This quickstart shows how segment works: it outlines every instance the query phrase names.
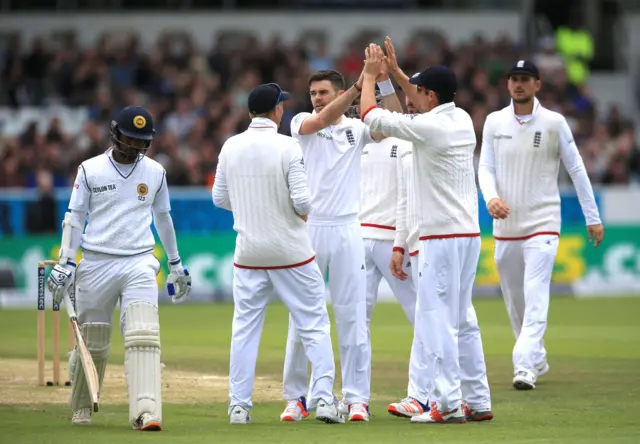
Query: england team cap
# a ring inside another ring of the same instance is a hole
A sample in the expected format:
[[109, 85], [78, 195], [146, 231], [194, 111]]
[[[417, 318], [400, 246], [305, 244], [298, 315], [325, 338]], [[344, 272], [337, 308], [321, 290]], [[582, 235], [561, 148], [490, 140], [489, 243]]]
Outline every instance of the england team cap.
[[260, 85], [253, 89], [249, 95], [248, 100], [248, 107], [251, 114], [261, 114], [266, 113], [272, 110], [281, 102], [287, 101], [290, 97], [289, 93], [283, 91], [279, 85], [274, 83]]
[[410, 83], [438, 93], [449, 95], [454, 95], [457, 91], [457, 79], [455, 73], [449, 68], [445, 66], [437, 65], [429, 67], [420, 73], [415, 75], [410, 78]]
[[520, 60], [515, 64], [514, 64], [508, 72], [507, 77], [514, 75], [527, 75], [538, 79], [540, 78], [539, 71], [535, 64], [527, 60]]

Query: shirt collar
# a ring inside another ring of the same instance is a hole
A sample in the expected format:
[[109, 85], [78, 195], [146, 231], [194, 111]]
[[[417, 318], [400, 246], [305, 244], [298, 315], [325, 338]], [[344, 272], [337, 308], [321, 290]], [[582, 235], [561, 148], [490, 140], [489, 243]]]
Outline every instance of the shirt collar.
[[455, 107], [455, 105], [453, 102], [449, 102], [444, 104], [439, 105], [428, 112], [430, 112], [435, 114], [446, 110], [451, 109]]
[[276, 123], [269, 119], [264, 117], [256, 117], [254, 118], [253, 118], [249, 127], [249, 128], [254, 129], [276, 129], [277, 131], [277, 127]]
[[533, 110], [531, 116], [531, 117], [523, 119], [520, 118], [516, 115], [514, 105], [513, 98], [510, 103], [511, 112], [513, 113], [514, 117], [519, 124], [522, 125], [529, 122], [536, 114], [539, 108], [540, 104], [537, 98], [534, 96]]

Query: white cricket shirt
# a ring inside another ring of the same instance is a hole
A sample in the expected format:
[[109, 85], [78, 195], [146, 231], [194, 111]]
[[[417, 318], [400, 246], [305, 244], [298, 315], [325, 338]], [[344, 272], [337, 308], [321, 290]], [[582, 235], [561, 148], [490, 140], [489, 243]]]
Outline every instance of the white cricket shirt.
[[361, 166], [361, 153], [365, 145], [373, 142], [368, 128], [364, 123], [357, 119], [348, 118], [343, 116], [337, 125], [332, 125], [320, 131], [307, 135], [300, 135], [299, 131], [302, 121], [312, 114], [304, 112], [296, 115], [291, 121], [291, 134], [299, 142], [302, 149], [311, 197], [311, 210], [309, 214], [309, 221], [318, 220], [332, 220], [352, 216], [356, 221], [359, 211]]
[[419, 253], [419, 237], [418, 202], [416, 191], [413, 169], [413, 148], [411, 143], [405, 143], [400, 146], [396, 163], [399, 194], [396, 219], [396, 229], [394, 243], [394, 250], [400, 251], [404, 254], [407, 250], [410, 256], [414, 256]]
[[559, 234], [561, 229], [561, 210], [558, 183], [559, 166], [562, 161], [573, 181], [579, 201], [588, 225], [601, 223], [592, 188], [584, 164], [565, 118], [560, 114], [546, 109], [534, 98], [533, 114], [529, 116], [515, 116], [513, 104], [489, 115], [484, 125], [483, 140], [478, 172], [480, 186], [486, 203], [496, 197], [502, 198], [511, 210], [507, 219], [495, 219], [493, 223], [494, 237], [499, 240], [522, 240], [541, 234]]
[[467, 112], [457, 107], [452, 103], [446, 103], [435, 108], [429, 112], [416, 115], [405, 115], [374, 107], [363, 113], [363, 121], [369, 125], [371, 132], [379, 132], [388, 137], [396, 137], [413, 143], [413, 169], [418, 201], [420, 232], [420, 240], [457, 237], [474, 237], [480, 235], [478, 209], [478, 200], [473, 155], [476, 144], [475, 132], [471, 118]]
[[166, 213], [170, 211], [170, 200], [163, 167], [157, 162], [145, 156], [134, 164], [125, 165], [116, 163], [112, 158], [112, 148], [105, 153], [84, 161], [79, 167], [69, 203], [69, 209], [87, 214], [88, 223], [82, 237], [81, 248], [89, 251], [115, 255], [129, 256], [153, 251], [155, 241], [151, 228], [153, 220], [153, 212]]
[[315, 256], [305, 222], [299, 216], [307, 214], [310, 208], [310, 200], [301, 148], [295, 139], [278, 133], [276, 124], [267, 118], [254, 118], [247, 130], [228, 139], [221, 149], [212, 195], [214, 204], [233, 212], [234, 229], [237, 233], [234, 261], [238, 268], [273, 269], [296, 267], [311, 262]]
[[400, 198], [400, 190], [398, 186], [398, 157], [405, 151], [410, 150], [411, 144], [396, 138], [388, 138], [378, 142], [367, 144], [362, 151], [360, 197], [360, 219], [362, 228], [363, 238], [367, 239], [386, 240], [393, 241], [395, 237], [397, 209]]

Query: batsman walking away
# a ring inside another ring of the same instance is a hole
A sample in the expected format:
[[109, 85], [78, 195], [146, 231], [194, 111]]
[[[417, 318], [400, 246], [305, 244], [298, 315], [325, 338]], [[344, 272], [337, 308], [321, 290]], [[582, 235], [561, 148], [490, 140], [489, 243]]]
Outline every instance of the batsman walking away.
[[[100, 392], [111, 347], [112, 318], [116, 305], [120, 302], [120, 329], [124, 339], [125, 355], [125, 373], [129, 395], [129, 420], [135, 430], [162, 430], [161, 350], [158, 308], [158, 289], [156, 278], [161, 265], [153, 255], [155, 240], [150, 226], [154, 223], [169, 261], [168, 291], [175, 303], [187, 300], [191, 289], [191, 278], [180, 260], [172, 218], [165, 170], [160, 164], [144, 155], [151, 145], [155, 132], [153, 118], [145, 108], [131, 106], [123, 109], [111, 123], [111, 138], [113, 145], [104, 153], [85, 161], [80, 165], [70, 198], [69, 209], [64, 218], [59, 261], [48, 277], [48, 286], [56, 303], [60, 303], [71, 286], [75, 286], [77, 318], [83, 338], [98, 374]], [[90, 425], [94, 403], [92, 399], [92, 382], [86, 378], [80, 350], [76, 346], [70, 355], [69, 364], [70, 378], [73, 382], [69, 402], [72, 413], [72, 424]], [[78, 248], [82, 248], [82, 259], [76, 268], [75, 262]]]

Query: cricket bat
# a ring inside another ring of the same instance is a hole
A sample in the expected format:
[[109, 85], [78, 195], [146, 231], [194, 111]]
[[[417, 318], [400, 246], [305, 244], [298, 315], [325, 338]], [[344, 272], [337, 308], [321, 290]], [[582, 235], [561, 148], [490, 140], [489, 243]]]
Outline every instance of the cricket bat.
[[64, 298], [65, 305], [74, 333], [77, 347], [90, 394], [93, 405], [93, 411], [98, 412], [99, 406], [98, 402], [99, 394], [99, 378], [97, 370], [90, 354], [82, 337], [74, 307], [69, 296], [68, 291], [65, 291]]

